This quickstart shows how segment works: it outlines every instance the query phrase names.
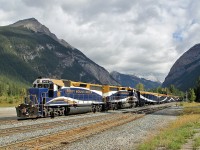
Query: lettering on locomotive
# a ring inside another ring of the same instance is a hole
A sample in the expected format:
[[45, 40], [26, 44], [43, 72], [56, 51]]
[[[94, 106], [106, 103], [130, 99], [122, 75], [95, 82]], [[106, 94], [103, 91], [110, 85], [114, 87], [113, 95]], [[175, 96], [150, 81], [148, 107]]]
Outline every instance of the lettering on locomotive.
[[91, 94], [92, 92], [91, 91], [81, 90], [74, 90], [69, 89], [65, 90], [65, 93], [71, 93], [84, 94]]
[[64, 91], [66, 92], [64, 93], [75, 93], [75, 91], [70, 89], [68, 89]]

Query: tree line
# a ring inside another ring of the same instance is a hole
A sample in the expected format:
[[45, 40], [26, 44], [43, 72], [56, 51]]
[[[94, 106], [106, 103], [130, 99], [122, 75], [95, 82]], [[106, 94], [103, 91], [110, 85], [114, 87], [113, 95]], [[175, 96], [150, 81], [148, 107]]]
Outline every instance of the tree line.
[[26, 91], [27, 85], [21, 83], [16, 81], [11, 80], [6, 77], [2, 76], [0, 76], [0, 97], [3, 96], [22, 96], [26, 95]]
[[163, 94], [168, 95], [172, 95], [182, 97], [184, 97], [184, 92], [183, 92], [178, 89], [173, 85], [171, 85], [168, 87], [163, 88], [163, 87], [160, 86], [156, 88], [145, 90], [145, 88], [143, 84], [140, 83], [136, 85], [136, 89], [140, 91], [146, 91], [150, 92]]
[[194, 101], [196, 102], [200, 102], [200, 76], [196, 82], [196, 84], [194, 88], [190, 88], [186, 93], [186, 97], [190, 102], [194, 102]]

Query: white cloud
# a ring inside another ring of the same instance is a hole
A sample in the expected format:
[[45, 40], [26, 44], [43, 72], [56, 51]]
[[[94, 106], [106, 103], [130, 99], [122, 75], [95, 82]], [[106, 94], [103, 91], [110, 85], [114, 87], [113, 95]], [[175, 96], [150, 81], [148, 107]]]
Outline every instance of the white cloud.
[[116, 70], [123, 73], [146, 74], [154, 74], [160, 77], [161, 81], [166, 76], [174, 62], [187, 50], [195, 44], [200, 42], [200, 37], [197, 32], [200, 30], [200, 14], [199, 10], [200, 2], [193, 0], [174, 1], [174, 0], [157, 1], [151, 0], [136, 1], [128, 0], [124, 1], [118, 0], [105, 1], [99, 0], [66, 0], [42, 0], [44, 1], [36, 0], [14, 0], [10, 1], [2, 0], [0, 3], [0, 25], [5, 25], [16, 21], [22, 19], [34, 17], [43, 24], [45, 25], [60, 38], [64, 39], [73, 46], [79, 49], [87, 56], [98, 64], [104, 67], [110, 71]]

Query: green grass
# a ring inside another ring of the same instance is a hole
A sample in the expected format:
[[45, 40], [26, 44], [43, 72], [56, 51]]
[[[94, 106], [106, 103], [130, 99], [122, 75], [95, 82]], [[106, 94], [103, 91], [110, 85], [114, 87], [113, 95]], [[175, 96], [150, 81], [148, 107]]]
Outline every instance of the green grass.
[[19, 96], [9, 96], [11, 97], [5, 96], [1, 96], [0, 99], [0, 107], [11, 107], [16, 106], [23, 102], [23, 97]]
[[196, 150], [199, 146], [200, 148], [200, 137], [198, 137], [194, 139], [193, 149]]
[[[199, 107], [195, 107], [200, 104], [183, 104], [184, 108], [183, 114], [180, 116], [179, 116], [177, 120], [172, 123], [167, 127], [160, 130], [160, 133], [156, 136], [150, 137], [143, 143], [139, 145], [137, 149], [140, 150], [154, 150], [158, 148], [173, 150], [175, 150], [180, 149], [183, 144], [186, 143], [187, 139], [193, 137], [196, 132], [195, 128], [196, 129], [200, 128], [200, 115]], [[197, 138], [197, 144], [199, 141], [198, 140]]]

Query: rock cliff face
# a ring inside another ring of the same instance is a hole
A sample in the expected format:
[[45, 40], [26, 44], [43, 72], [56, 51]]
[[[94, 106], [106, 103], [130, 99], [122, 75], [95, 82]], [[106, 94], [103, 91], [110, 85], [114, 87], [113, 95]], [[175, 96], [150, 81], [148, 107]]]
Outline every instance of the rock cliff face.
[[162, 85], [160, 84], [162, 83], [158, 82], [152, 81], [144, 79], [145, 78], [140, 78], [136, 76], [132, 75], [122, 74], [118, 72], [115, 71], [111, 73], [112, 77], [117, 81], [123, 86], [129, 86], [135, 88], [138, 83], [142, 83], [144, 85], [145, 89], [150, 89], [155, 88]]
[[200, 75], [200, 44], [197, 44], [191, 48], [180, 57], [175, 63], [170, 70], [169, 74], [168, 74], [163, 83], [163, 87], [166, 87], [172, 84], [176, 87], [184, 91], [195, 86], [196, 82], [196, 81]]
[[[0, 27], [0, 64], [1, 74], [7, 74], [30, 82], [39, 76], [49, 77], [54, 78], [60, 78], [78, 81], [95, 83], [106, 84], [119, 85], [119, 83], [117, 82], [110, 76], [108, 71], [91, 60], [87, 57], [80, 51], [69, 44], [65, 41], [57, 38], [55, 34], [51, 33], [49, 29], [40, 23], [34, 18], [29, 18], [31, 19], [21, 20], [11, 25], [3, 27]], [[7, 64], [7, 68], [5, 68], [4, 64]]]

